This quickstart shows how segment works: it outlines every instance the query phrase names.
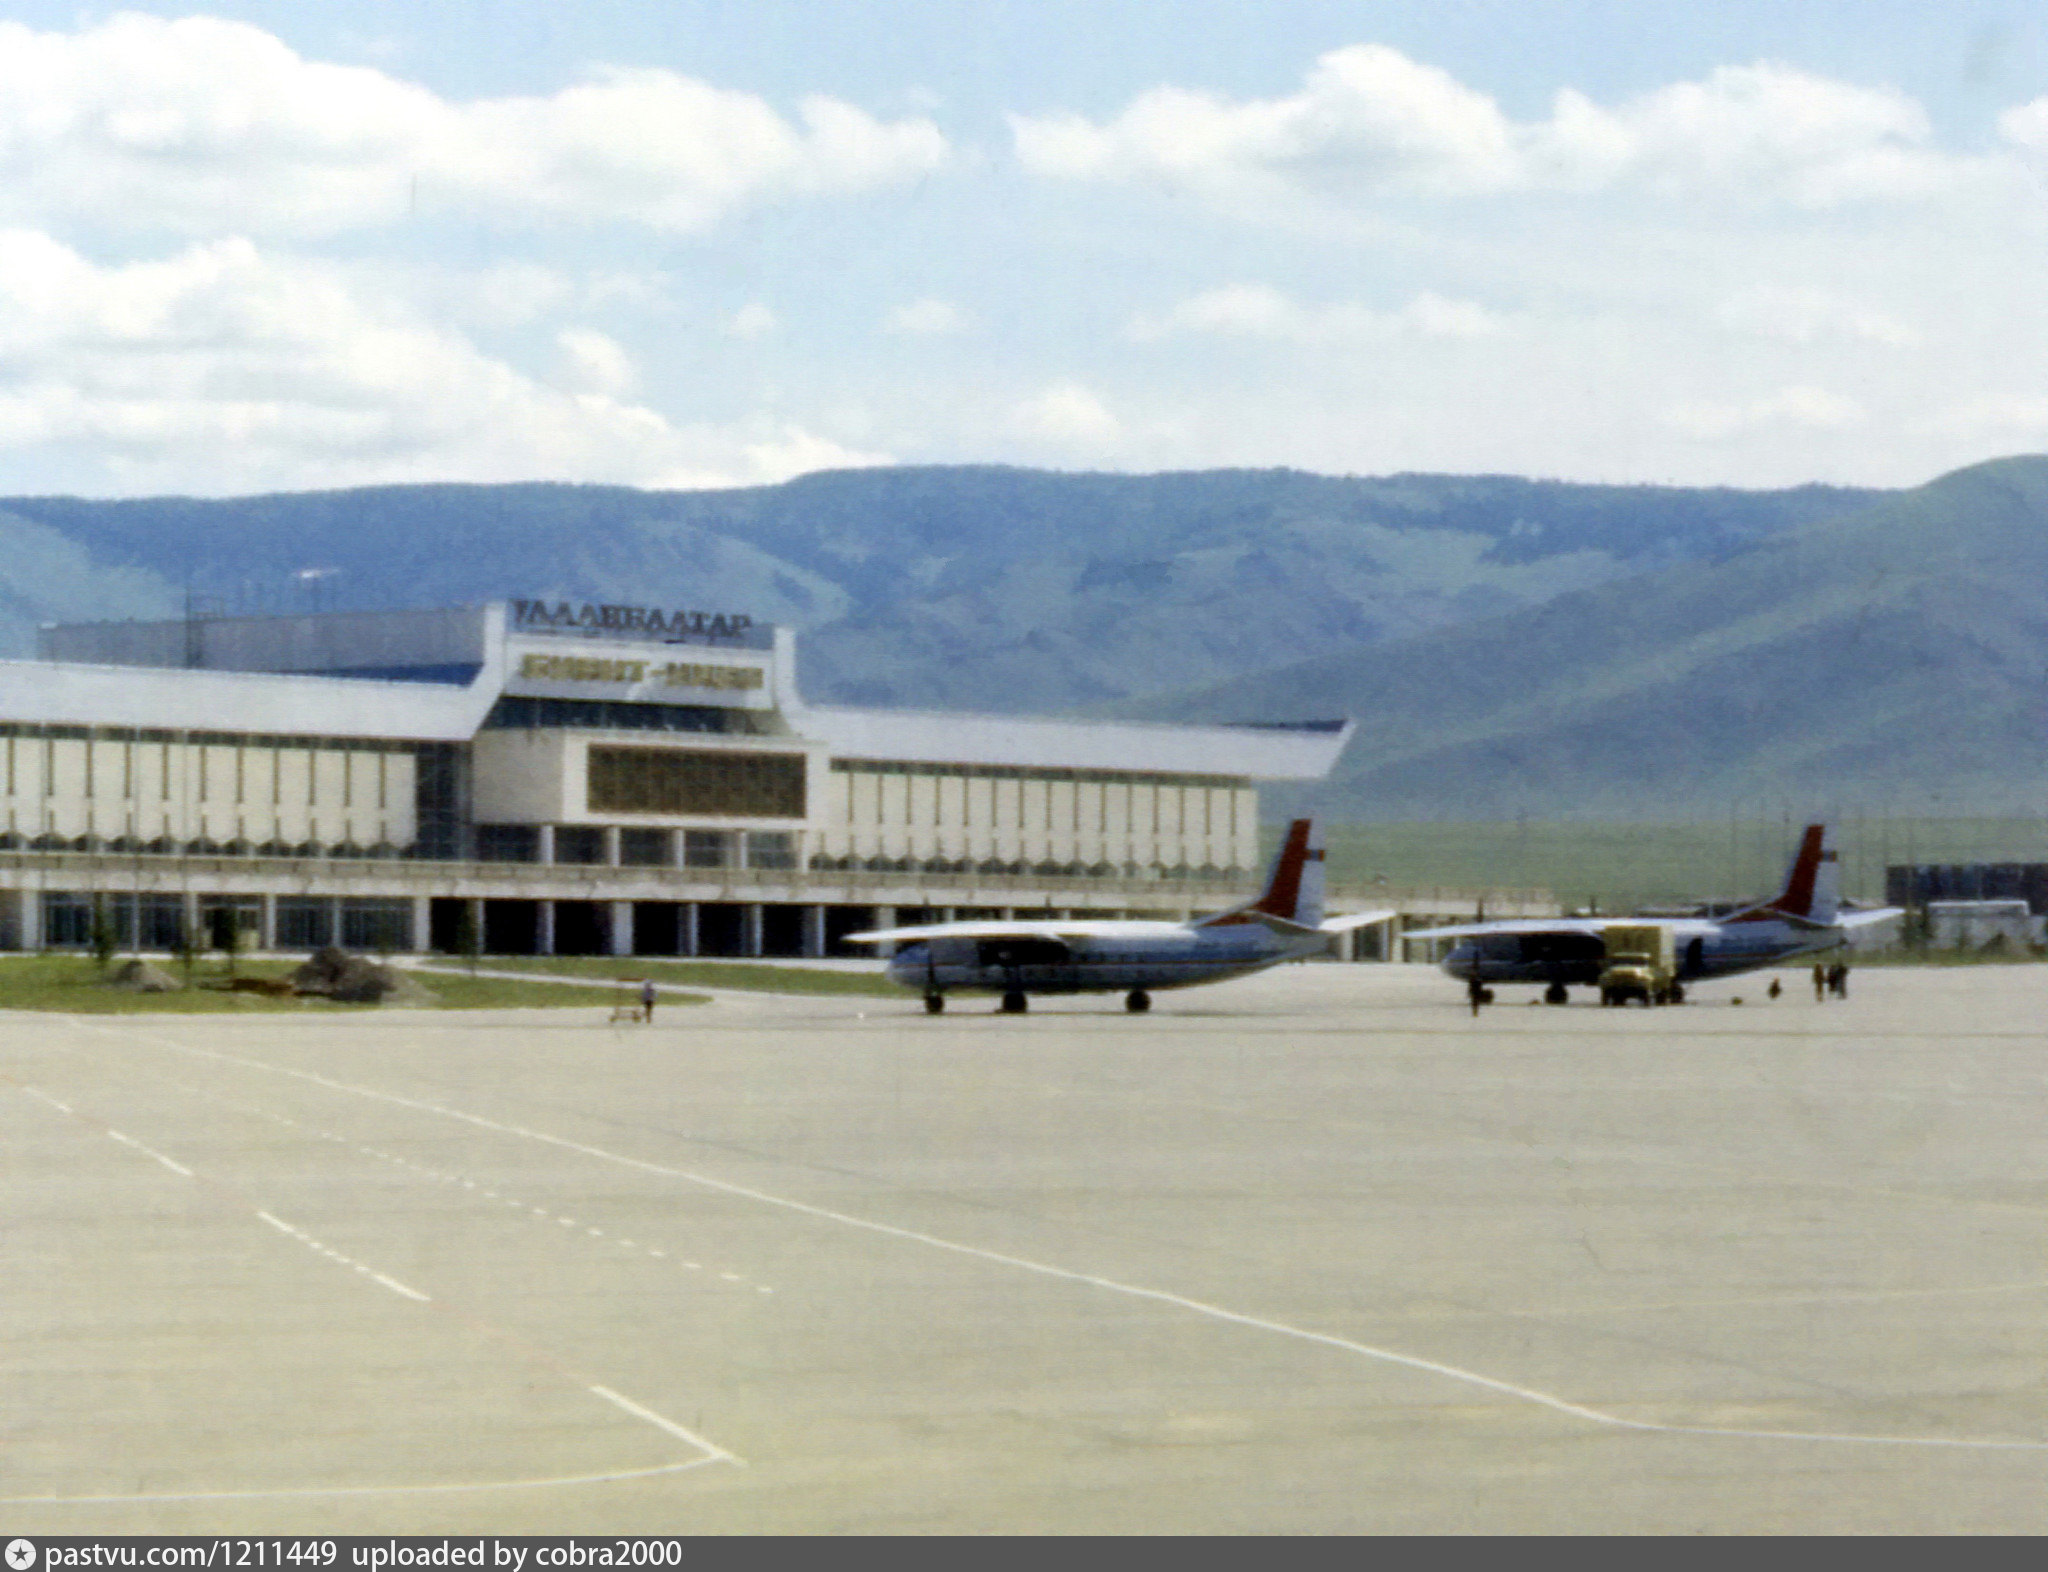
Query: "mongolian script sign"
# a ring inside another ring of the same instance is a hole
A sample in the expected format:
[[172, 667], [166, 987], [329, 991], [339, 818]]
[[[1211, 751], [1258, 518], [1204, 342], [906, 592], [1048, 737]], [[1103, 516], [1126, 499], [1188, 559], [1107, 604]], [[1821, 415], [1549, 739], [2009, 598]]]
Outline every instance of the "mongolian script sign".
[[624, 634], [663, 639], [702, 638], [737, 638], [753, 628], [750, 615], [681, 610], [665, 611], [661, 608], [527, 599], [511, 600], [514, 627], [521, 630]]
[[579, 656], [561, 656], [530, 653], [523, 656], [517, 674], [523, 679], [636, 685], [650, 680], [669, 686], [715, 689], [754, 689], [764, 686], [764, 674], [759, 667], [677, 662], [664, 663]]

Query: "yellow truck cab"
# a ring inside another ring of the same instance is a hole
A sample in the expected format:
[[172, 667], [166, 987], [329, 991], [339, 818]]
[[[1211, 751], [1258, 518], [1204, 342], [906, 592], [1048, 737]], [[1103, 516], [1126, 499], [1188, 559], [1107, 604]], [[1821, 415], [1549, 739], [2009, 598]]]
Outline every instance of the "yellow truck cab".
[[1609, 924], [1604, 928], [1605, 962], [1599, 980], [1601, 1004], [1619, 1007], [1637, 998], [1646, 1006], [1683, 1002], [1684, 993], [1677, 979], [1676, 943], [1673, 929], [1665, 923]]

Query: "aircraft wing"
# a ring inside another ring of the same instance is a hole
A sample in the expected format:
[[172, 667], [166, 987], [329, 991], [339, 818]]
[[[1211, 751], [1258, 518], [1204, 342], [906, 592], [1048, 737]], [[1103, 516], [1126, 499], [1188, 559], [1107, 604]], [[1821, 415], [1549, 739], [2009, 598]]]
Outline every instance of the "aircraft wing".
[[1845, 909], [1838, 912], [1832, 925], [1846, 929], [1857, 929], [1872, 926], [1878, 923], [1902, 917], [1905, 913], [1903, 908], [1887, 907], [1851, 910]]
[[1409, 930], [1400, 936], [1405, 939], [1461, 938], [1500, 934], [1539, 934], [1564, 933], [1600, 936], [1610, 919], [1599, 918], [1577, 919], [1552, 918], [1490, 921], [1420, 930]]
[[1337, 934], [1396, 917], [1398, 913], [1395, 908], [1326, 918], [1319, 926], [1319, 931], [1330, 934]]
[[1105, 937], [1139, 937], [1183, 933], [1187, 930], [1177, 923], [1102, 919], [1096, 921], [1026, 920], [1020, 919], [935, 923], [865, 931], [844, 936], [844, 942], [859, 944], [903, 943], [936, 938], [991, 939], [1014, 938], [1040, 938], [1056, 940]]
[[1600, 937], [1611, 926], [1641, 926], [1653, 923], [1669, 928], [1681, 939], [1715, 932], [1716, 925], [1711, 919], [1689, 918], [1649, 918], [1618, 915], [1593, 918], [1545, 918], [1502, 920], [1407, 931], [1400, 936], [1404, 939], [1443, 939], [1503, 935], [1571, 934]]

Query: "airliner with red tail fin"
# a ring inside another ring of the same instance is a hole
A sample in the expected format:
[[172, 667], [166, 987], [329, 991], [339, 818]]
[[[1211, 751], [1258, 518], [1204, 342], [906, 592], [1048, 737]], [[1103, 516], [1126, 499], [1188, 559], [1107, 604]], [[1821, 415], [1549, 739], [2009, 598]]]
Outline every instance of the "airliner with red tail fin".
[[[1777, 896], [1719, 917], [1697, 916], [1665, 920], [1673, 935], [1679, 983], [1729, 976], [1842, 946], [1854, 931], [1902, 916], [1901, 908], [1847, 908], [1840, 895], [1840, 866], [1823, 824], [1807, 826], [1782, 888]], [[1470, 987], [1525, 983], [1544, 984], [1547, 1002], [1567, 1003], [1569, 985], [1597, 986], [1606, 961], [1605, 930], [1619, 925], [1641, 930], [1643, 917], [1495, 921], [1412, 931], [1405, 938], [1458, 940], [1441, 966]]]
[[1260, 895], [1246, 904], [1186, 922], [1083, 919], [970, 921], [881, 929], [846, 936], [851, 943], [897, 945], [886, 972], [892, 981], [921, 992], [928, 1012], [939, 1013], [952, 992], [998, 993], [1004, 1012], [1022, 1013], [1030, 995], [1123, 991], [1128, 1011], [1148, 1010], [1151, 992], [1223, 980], [1326, 951], [1332, 936], [1394, 915], [1390, 910], [1324, 918], [1324, 851], [1313, 820], [1292, 822]]

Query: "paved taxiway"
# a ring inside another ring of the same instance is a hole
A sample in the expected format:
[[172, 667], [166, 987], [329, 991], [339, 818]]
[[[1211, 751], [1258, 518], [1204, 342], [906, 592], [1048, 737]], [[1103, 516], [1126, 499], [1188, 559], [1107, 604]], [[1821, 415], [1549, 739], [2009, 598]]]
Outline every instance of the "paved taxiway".
[[914, 1001], [735, 998], [615, 1029], [588, 1012], [261, 1017], [0, 1017], [0, 1531], [2011, 1530], [2048, 1530], [2048, 967], [1857, 972], [1850, 1003], [1764, 1002], [1753, 977], [1660, 1012], [1502, 1003], [1474, 1022], [1453, 983], [1423, 968], [1296, 966], [1123, 1014], [1113, 1001], [1056, 1002], [1008, 1019], [979, 1001], [927, 1019]]

